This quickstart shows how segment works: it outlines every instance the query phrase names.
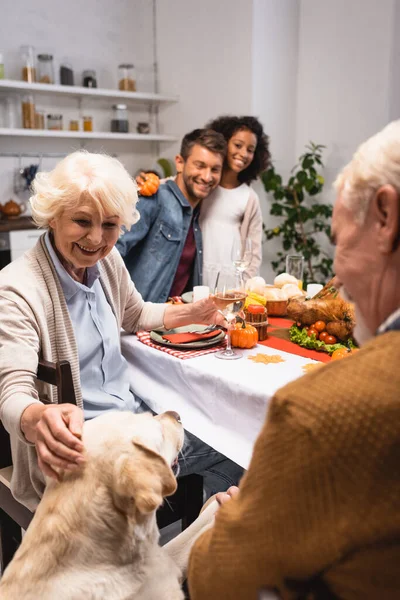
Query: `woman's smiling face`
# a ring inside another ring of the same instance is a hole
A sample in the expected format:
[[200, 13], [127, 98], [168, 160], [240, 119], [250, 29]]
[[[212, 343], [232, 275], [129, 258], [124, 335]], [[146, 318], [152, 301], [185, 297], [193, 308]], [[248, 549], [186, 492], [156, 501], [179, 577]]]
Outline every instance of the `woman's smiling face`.
[[228, 141], [226, 162], [229, 168], [234, 172], [239, 173], [248, 167], [253, 160], [257, 144], [257, 137], [253, 132], [247, 129], [241, 129], [236, 131]]
[[51, 220], [49, 224], [53, 231], [54, 241], [57, 250], [64, 260], [67, 270], [72, 267], [74, 271], [85, 269], [94, 265], [109, 254], [119, 238], [121, 222], [120, 215], [101, 215], [93, 205], [87, 201], [73, 209], [64, 211], [57, 217]]

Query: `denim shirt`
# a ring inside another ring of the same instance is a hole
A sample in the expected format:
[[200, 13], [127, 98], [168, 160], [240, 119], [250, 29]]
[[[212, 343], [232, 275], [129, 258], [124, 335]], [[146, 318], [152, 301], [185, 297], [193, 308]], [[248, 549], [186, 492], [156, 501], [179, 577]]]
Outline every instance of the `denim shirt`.
[[117, 241], [117, 247], [123, 258], [132, 279], [145, 301], [158, 302], [165, 302], [169, 295], [179, 263], [193, 214], [193, 227], [196, 246], [196, 255], [192, 280], [193, 285], [200, 285], [202, 280], [202, 238], [198, 220], [199, 209], [192, 208], [174, 181], [170, 180], [160, 185], [156, 194], [150, 197], [140, 197], [137, 208], [140, 214], [140, 220]]

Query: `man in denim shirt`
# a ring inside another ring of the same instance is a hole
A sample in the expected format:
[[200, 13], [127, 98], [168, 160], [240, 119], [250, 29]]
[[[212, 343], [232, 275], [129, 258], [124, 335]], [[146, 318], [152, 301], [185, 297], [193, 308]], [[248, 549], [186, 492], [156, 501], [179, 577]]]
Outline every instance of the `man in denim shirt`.
[[165, 302], [169, 296], [176, 296], [202, 283], [202, 239], [198, 222], [199, 206], [200, 201], [208, 196], [219, 184], [226, 151], [226, 143], [222, 135], [211, 130], [197, 129], [183, 137], [180, 154], [176, 158], [177, 175], [175, 181], [169, 180], [161, 185], [156, 193], [150, 197], [141, 197], [138, 206], [140, 220], [118, 240], [117, 246], [135, 285], [146, 301]]

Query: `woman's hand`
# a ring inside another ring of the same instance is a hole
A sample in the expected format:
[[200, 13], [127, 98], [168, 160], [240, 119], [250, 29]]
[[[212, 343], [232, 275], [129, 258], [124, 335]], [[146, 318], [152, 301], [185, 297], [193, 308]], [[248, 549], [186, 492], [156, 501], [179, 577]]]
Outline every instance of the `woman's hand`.
[[59, 479], [58, 470], [73, 470], [85, 463], [85, 459], [83, 455], [84, 446], [81, 440], [84, 418], [83, 411], [73, 404], [47, 405], [35, 403], [27, 407], [21, 416], [21, 428], [26, 438], [36, 446], [39, 467], [46, 476]]
[[203, 299], [189, 305], [192, 309], [192, 313], [195, 319], [192, 323], [207, 324], [215, 324], [220, 325], [226, 327], [227, 323], [225, 318], [217, 308], [213, 300], [212, 295], [210, 297]]
[[212, 296], [198, 301], [194, 303], [186, 304], [167, 304], [164, 316], [164, 325], [166, 329], [169, 329], [185, 325], [194, 324], [204, 324], [206, 325], [215, 324], [225, 327], [227, 326], [225, 318], [218, 310], [213, 300]]

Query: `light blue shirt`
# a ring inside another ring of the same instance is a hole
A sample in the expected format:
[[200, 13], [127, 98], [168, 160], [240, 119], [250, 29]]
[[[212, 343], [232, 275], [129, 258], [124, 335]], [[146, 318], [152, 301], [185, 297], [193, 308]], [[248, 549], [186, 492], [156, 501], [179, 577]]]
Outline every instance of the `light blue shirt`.
[[67, 272], [58, 258], [47, 233], [45, 237], [45, 242], [59, 278], [65, 297], [68, 309], [74, 330], [78, 351], [82, 394], [85, 419], [91, 419], [101, 414], [106, 410], [128, 410], [136, 412], [140, 404], [129, 389], [129, 382], [127, 364], [120, 351], [120, 333], [118, 329], [116, 318], [108, 301], [99, 279], [100, 273], [97, 265], [87, 269], [87, 284], [82, 284], [74, 280]]

